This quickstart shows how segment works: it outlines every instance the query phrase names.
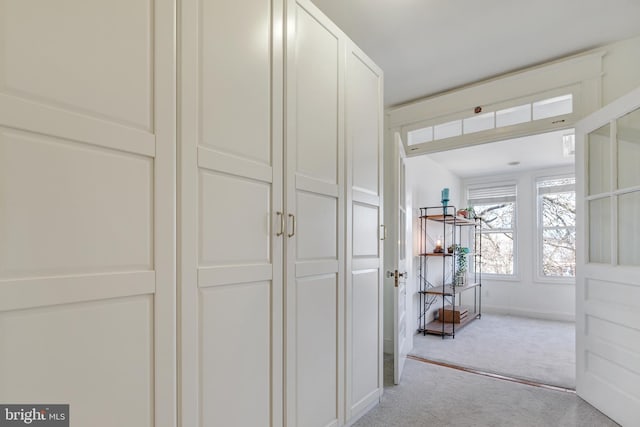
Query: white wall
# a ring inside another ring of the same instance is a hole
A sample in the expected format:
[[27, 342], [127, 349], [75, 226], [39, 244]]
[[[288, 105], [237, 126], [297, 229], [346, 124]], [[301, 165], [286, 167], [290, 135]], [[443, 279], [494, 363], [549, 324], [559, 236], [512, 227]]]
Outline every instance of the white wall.
[[[537, 177], [550, 176], [574, 172], [572, 168], [531, 171], [515, 174], [463, 180], [464, 185], [486, 182], [515, 181], [517, 185], [517, 226], [516, 233], [517, 249], [516, 274], [514, 278], [509, 280], [499, 279], [489, 279], [485, 276], [482, 281], [482, 312], [488, 312], [512, 314], [540, 318], [571, 321], [575, 320], [575, 284], [541, 279], [536, 273], [537, 265], [536, 254], [537, 250], [536, 205], [535, 184]], [[466, 296], [463, 294], [463, 304]]]
[[603, 106], [609, 103], [635, 88], [640, 86], [640, 36], [625, 40], [606, 46], [607, 52], [603, 59], [602, 98]]
[[[418, 219], [420, 207], [441, 205], [441, 190], [446, 187], [450, 189], [450, 204], [459, 207], [466, 206], [461, 179], [450, 171], [426, 156], [407, 158], [407, 191], [410, 195], [413, 204], [412, 215], [412, 232], [407, 235], [407, 241], [412, 243], [412, 248], [407, 253], [411, 263], [411, 271], [409, 283], [410, 288], [408, 292], [412, 295], [411, 312], [406, 314], [412, 316], [414, 329], [418, 328], [419, 297], [417, 293], [419, 286], [417, 279], [419, 259], [416, 255], [418, 251], [418, 238], [419, 226]], [[437, 310], [439, 304], [433, 304], [428, 318], [433, 319], [433, 312]]]

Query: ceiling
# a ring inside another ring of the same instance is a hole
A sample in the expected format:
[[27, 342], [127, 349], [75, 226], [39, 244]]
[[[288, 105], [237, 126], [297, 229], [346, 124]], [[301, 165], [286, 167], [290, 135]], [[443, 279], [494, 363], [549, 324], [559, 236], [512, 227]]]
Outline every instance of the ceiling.
[[[513, 173], [557, 167], [572, 166], [575, 162], [575, 156], [564, 156], [563, 149], [562, 136], [574, 132], [571, 130], [558, 131], [474, 146], [470, 147], [446, 151], [428, 155], [434, 161], [461, 178], [466, 178]], [[513, 162], [520, 162], [516, 165], [508, 165]]]
[[640, 34], [640, 0], [538, 0], [532, 1], [480, 0], [311, 0], [382, 68], [385, 74], [385, 106], [389, 107], [541, 63]]

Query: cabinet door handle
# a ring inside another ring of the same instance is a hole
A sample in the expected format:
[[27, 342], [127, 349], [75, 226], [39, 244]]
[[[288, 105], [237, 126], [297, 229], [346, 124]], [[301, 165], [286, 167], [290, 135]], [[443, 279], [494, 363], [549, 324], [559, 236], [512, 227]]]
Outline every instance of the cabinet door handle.
[[276, 236], [280, 236], [284, 234], [284, 229], [285, 225], [284, 223], [285, 219], [283, 213], [278, 211], [276, 214], [280, 219], [280, 231], [276, 233]]
[[381, 231], [380, 241], [381, 240], [386, 240], [387, 236], [387, 230], [386, 225], [382, 224], [380, 225]]
[[288, 233], [288, 237], [290, 238], [294, 236], [296, 233], [296, 220], [295, 215], [291, 214], [288, 214], [288, 217], [292, 218], [292, 232], [290, 233]]

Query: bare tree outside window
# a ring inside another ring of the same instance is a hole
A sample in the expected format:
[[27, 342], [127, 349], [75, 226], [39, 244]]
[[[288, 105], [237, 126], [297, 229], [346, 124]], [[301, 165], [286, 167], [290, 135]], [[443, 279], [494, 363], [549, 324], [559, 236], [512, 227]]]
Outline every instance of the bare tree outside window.
[[468, 189], [468, 203], [472, 205], [475, 216], [481, 218], [481, 233], [476, 237], [481, 239], [482, 249], [482, 274], [487, 274], [513, 276], [515, 272], [515, 262], [516, 256], [515, 251], [516, 185], [510, 185], [500, 184], [495, 186]]
[[513, 220], [515, 212], [515, 202], [505, 202], [505, 203], [486, 205], [474, 206], [474, 212], [476, 216], [481, 218], [482, 226], [482, 231], [479, 236], [482, 240], [483, 261], [483, 273], [503, 275], [514, 275], [514, 239]]
[[541, 275], [545, 277], [575, 277], [575, 253], [576, 249], [575, 240], [576, 236], [575, 223], [576, 208], [575, 195], [575, 177], [570, 177], [541, 179], [537, 182], [538, 204], [538, 212], [539, 244], [540, 251], [538, 267]]

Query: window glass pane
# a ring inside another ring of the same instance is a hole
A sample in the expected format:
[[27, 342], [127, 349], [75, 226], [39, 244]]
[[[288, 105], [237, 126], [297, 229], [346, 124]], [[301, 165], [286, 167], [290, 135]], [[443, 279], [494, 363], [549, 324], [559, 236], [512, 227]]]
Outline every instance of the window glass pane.
[[589, 189], [588, 194], [593, 195], [610, 191], [611, 174], [610, 163], [610, 125], [608, 124], [594, 131], [588, 135], [588, 164], [589, 169], [588, 173], [589, 185]]
[[622, 265], [629, 265], [640, 266], [640, 220], [640, 191], [630, 193], [620, 195], [618, 201], [618, 215], [619, 219], [618, 232], [618, 262]]
[[575, 277], [575, 239], [576, 233], [574, 228], [567, 228], [565, 229], [547, 229], [543, 231], [542, 242], [542, 272], [544, 276], [555, 277]]
[[543, 194], [539, 196], [539, 202], [542, 203], [541, 210], [542, 227], [575, 227], [576, 201], [574, 190], [569, 192]]
[[569, 114], [573, 112], [572, 94], [547, 99], [533, 103], [533, 120], [535, 120]]
[[507, 232], [502, 233], [481, 233], [482, 243], [482, 272], [492, 274], [513, 275], [514, 255], [513, 233]]
[[464, 133], [467, 134], [473, 133], [494, 128], [494, 112], [489, 113], [481, 114], [463, 120], [464, 129]]
[[514, 223], [515, 203], [511, 202], [503, 202], [505, 203], [482, 205], [475, 205], [473, 209], [476, 216], [481, 218], [482, 226], [482, 230], [499, 229], [508, 229], [513, 228]]
[[503, 127], [517, 124], [524, 123], [531, 121], [531, 104], [522, 105], [514, 107], [497, 111], [496, 114], [496, 127]]
[[589, 258], [590, 262], [599, 263], [611, 263], [611, 205], [610, 198], [602, 198], [589, 201]]
[[619, 119], [617, 125], [618, 149], [618, 188], [621, 189], [630, 187], [640, 185], [640, 110], [637, 110]]
[[462, 120], [457, 120], [450, 122], [434, 126], [434, 140], [438, 140], [462, 135]]
[[433, 139], [433, 127], [427, 127], [408, 132], [408, 138], [407, 145], [413, 145], [426, 142], [431, 142]]

